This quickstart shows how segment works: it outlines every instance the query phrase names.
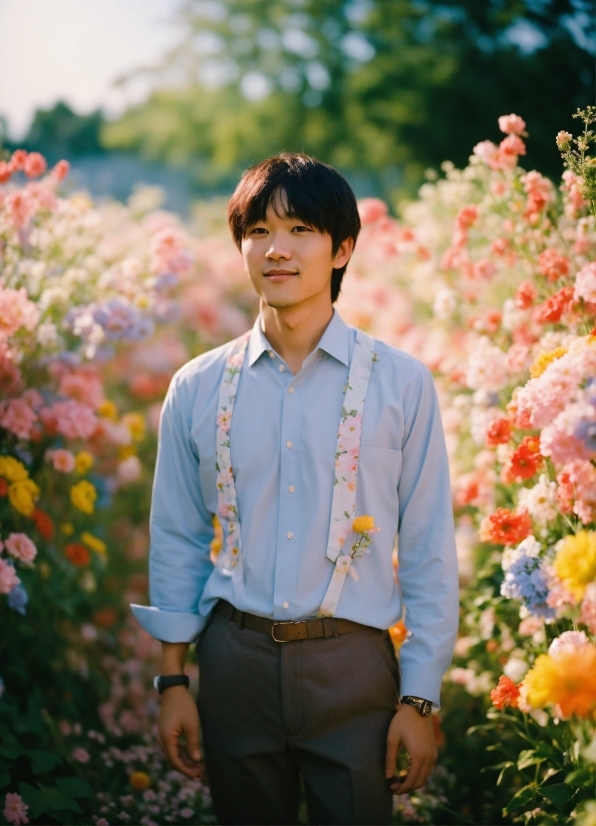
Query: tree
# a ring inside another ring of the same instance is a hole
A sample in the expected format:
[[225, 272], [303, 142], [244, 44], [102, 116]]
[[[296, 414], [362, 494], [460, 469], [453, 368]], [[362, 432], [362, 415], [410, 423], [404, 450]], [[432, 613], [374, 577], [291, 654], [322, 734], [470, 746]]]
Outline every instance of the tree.
[[553, 139], [557, 131], [569, 124], [572, 111], [590, 98], [593, 73], [589, 44], [593, 25], [589, 0], [397, 0], [187, 0], [180, 13], [185, 37], [167, 57], [156, 78], [159, 87], [148, 101], [103, 128], [104, 145], [138, 150], [149, 156], [189, 165], [198, 182], [223, 185], [236, 178], [241, 169], [268, 154], [283, 150], [306, 151], [332, 163], [383, 196], [418, 185], [427, 166], [437, 167], [445, 157], [463, 165], [472, 144], [487, 137], [494, 137], [497, 116], [514, 111], [525, 117], [532, 137], [529, 161], [555, 176], [561, 166]]

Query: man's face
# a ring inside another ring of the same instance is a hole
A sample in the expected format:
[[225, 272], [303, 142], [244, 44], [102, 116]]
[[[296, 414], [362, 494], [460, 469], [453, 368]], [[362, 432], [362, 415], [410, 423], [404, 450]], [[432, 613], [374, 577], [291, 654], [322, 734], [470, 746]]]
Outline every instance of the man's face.
[[332, 255], [332, 241], [331, 236], [305, 224], [302, 220], [288, 215], [284, 192], [274, 195], [274, 203], [269, 204], [264, 219], [247, 228], [247, 232], [241, 246], [245, 269], [257, 293], [270, 307], [281, 309], [295, 306], [311, 299], [331, 302], [331, 284], [332, 269], [344, 266], [349, 259], [353, 246], [352, 238], [343, 242], [336, 254]]

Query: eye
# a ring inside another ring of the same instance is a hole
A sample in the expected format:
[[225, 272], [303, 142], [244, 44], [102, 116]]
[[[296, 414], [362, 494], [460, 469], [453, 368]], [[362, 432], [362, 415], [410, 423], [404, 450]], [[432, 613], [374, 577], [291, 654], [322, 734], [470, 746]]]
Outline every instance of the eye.
[[267, 230], [263, 227], [254, 227], [249, 230], [248, 234], [251, 235], [257, 234], [260, 235], [267, 234]]
[[308, 232], [312, 232], [311, 228], [304, 225], [298, 225], [294, 227], [293, 226], [292, 232], [301, 233]]

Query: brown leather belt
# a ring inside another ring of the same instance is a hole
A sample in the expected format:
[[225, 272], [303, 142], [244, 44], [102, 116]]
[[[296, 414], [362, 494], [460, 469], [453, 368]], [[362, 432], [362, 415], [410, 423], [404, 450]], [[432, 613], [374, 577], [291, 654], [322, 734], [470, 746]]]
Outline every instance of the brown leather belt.
[[310, 639], [336, 637], [341, 634], [365, 630], [372, 630], [370, 626], [365, 625], [344, 619], [328, 618], [322, 618], [297, 621], [276, 621], [240, 611], [228, 602], [221, 599], [215, 608], [215, 612], [236, 623], [239, 628], [245, 628], [269, 635], [278, 643]]

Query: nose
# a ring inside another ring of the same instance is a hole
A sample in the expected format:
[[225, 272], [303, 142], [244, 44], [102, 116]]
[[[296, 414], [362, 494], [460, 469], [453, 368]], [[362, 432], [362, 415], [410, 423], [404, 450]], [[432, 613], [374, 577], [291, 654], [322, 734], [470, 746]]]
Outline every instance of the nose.
[[284, 233], [275, 233], [271, 235], [269, 248], [265, 254], [266, 258], [276, 261], [281, 259], [288, 260], [292, 257], [291, 247]]

